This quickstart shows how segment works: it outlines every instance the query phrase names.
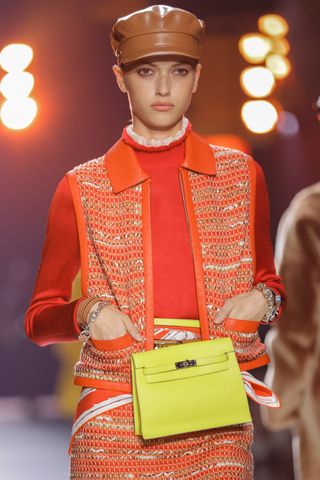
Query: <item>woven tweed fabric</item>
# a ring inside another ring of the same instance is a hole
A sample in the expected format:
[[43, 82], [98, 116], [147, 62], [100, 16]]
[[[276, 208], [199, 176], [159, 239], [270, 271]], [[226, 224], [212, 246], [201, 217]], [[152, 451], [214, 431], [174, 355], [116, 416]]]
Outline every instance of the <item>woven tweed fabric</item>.
[[251, 448], [253, 437], [253, 428], [252, 423], [175, 435], [169, 437], [145, 440], [134, 434], [133, 407], [131, 403], [116, 408], [98, 416], [84, 425], [75, 436], [71, 452], [70, 479], [75, 480], [104, 479], [120, 480], [131, 479], [147, 479], [188, 480], [192, 479], [253, 480], [253, 462]]
[[[84, 219], [86, 226], [88, 262], [87, 297], [100, 297], [105, 298], [128, 315], [142, 333], [145, 334], [145, 305], [142, 219], [142, 190], [141, 183], [114, 195], [105, 167], [104, 157], [100, 157], [75, 167], [72, 172], [76, 177], [79, 186]], [[136, 342], [128, 347], [115, 351], [98, 352], [89, 341], [83, 346], [80, 357], [80, 361], [75, 365], [75, 374], [80, 377], [127, 383], [131, 383], [130, 366], [130, 355], [135, 351], [141, 350], [141, 344]]]
[[[253, 246], [250, 241], [250, 216], [251, 186], [247, 155], [239, 151], [212, 146], [216, 161], [217, 174], [213, 176], [187, 171], [203, 262], [206, 305], [208, 317], [210, 339], [227, 335], [232, 338], [239, 362], [248, 361], [258, 358], [265, 353], [265, 347], [260, 341], [258, 333], [246, 333], [226, 330], [224, 325], [215, 325], [213, 321], [217, 311], [229, 297], [251, 290], [254, 280]], [[105, 166], [104, 156], [74, 167], [68, 174], [75, 176], [80, 198], [84, 221], [86, 228], [88, 263], [87, 296], [104, 297], [127, 314], [145, 336], [145, 291], [143, 245], [143, 223], [142, 206], [143, 184], [138, 184], [114, 194]], [[92, 378], [102, 380], [130, 383], [130, 354], [144, 347], [138, 342], [116, 352], [98, 352], [89, 341], [82, 350], [80, 360], [76, 365], [75, 372], [78, 377]]]
[[209, 329], [210, 338], [216, 338], [228, 335], [232, 338], [238, 362], [250, 361], [263, 355], [266, 351], [265, 347], [261, 342], [257, 332], [247, 333], [227, 330], [224, 324], [217, 325], [213, 323], [217, 312], [223, 305], [225, 300], [238, 294], [250, 291], [254, 283], [254, 270], [253, 255], [250, 237], [250, 229], [255, 227], [250, 222], [251, 186], [248, 165], [248, 155], [236, 150], [212, 145], [216, 162], [217, 173], [215, 177], [198, 174], [194, 172], [188, 172], [197, 224], [203, 262]]

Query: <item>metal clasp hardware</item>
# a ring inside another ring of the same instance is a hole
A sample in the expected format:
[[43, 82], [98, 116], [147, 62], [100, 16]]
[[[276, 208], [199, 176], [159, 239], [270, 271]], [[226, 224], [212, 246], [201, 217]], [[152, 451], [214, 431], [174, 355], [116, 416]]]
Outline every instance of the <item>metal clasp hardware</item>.
[[177, 369], [182, 368], [184, 368], [192, 366], [196, 366], [197, 364], [196, 360], [194, 359], [192, 360], [186, 360], [178, 362], [175, 362], [175, 365]]

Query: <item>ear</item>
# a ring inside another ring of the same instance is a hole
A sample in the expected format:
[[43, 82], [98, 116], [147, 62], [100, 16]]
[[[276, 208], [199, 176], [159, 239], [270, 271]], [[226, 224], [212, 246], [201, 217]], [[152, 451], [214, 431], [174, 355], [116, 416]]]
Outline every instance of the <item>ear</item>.
[[202, 66], [199, 62], [196, 66], [195, 73], [195, 77], [193, 86], [192, 91], [192, 93], [195, 93], [197, 90], [199, 80], [200, 76], [201, 68], [202, 70]]
[[115, 64], [116, 65], [113, 65], [112, 69], [115, 75], [116, 79], [118, 85], [120, 90], [124, 93], [128, 92], [127, 91], [123, 74], [121, 67]]

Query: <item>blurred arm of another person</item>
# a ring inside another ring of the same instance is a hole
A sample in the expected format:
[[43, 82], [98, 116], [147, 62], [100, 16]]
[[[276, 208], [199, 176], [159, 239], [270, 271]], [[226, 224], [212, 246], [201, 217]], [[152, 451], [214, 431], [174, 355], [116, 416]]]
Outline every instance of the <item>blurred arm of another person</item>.
[[[320, 391], [320, 239], [320, 182], [302, 190], [295, 196], [290, 205], [281, 218], [278, 228], [275, 252], [275, 260], [277, 268], [284, 281], [288, 299], [286, 308], [279, 323], [273, 327], [268, 333], [265, 341], [272, 360], [267, 372], [265, 380], [280, 398], [281, 407], [277, 409], [261, 409], [262, 419], [265, 426], [273, 430], [298, 427], [303, 408], [314, 409], [318, 410], [319, 397], [315, 393]], [[310, 410], [310, 420], [313, 414]]]

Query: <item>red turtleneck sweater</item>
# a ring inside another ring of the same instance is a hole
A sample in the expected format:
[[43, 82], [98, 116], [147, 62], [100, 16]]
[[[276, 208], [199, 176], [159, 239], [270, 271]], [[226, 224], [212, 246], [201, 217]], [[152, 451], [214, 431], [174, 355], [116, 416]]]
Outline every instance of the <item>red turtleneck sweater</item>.
[[[185, 138], [191, 129], [190, 123], [182, 137], [166, 146], [156, 147], [144, 146], [137, 143], [123, 130], [122, 139], [132, 146], [142, 167], [151, 177], [151, 215], [155, 317], [188, 318], [198, 318], [195, 281], [192, 253], [178, 175], [178, 168], [184, 157]], [[80, 255], [78, 234], [75, 214], [68, 180], [64, 176], [57, 187], [52, 199], [49, 211], [46, 235], [41, 258], [41, 262], [30, 304], [25, 316], [26, 331], [37, 344], [44, 345], [52, 343], [76, 340], [79, 332], [76, 316], [77, 307], [81, 299], [70, 302], [72, 283], [80, 268]], [[285, 293], [281, 279], [275, 272], [272, 243], [270, 237], [269, 200], [263, 171], [256, 161], [257, 177], [257, 188], [255, 222], [256, 262], [255, 283], [263, 282], [285, 297]]]

